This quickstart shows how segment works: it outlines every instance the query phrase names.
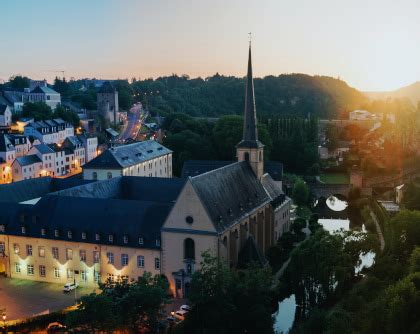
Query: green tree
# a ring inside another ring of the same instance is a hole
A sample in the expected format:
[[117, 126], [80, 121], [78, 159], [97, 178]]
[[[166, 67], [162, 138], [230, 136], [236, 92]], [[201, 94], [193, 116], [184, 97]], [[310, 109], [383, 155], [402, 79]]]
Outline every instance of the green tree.
[[305, 205], [308, 203], [309, 195], [309, 189], [307, 185], [302, 179], [299, 179], [294, 183], [292, 191], [292, 197], [295, 203], [300, 206]]
[[28, 77], [23, 76], [19, 75], [16, 75], [9, 78], [9, 83], [10, 87], [18, 89], [28, 88], [30, 83], [30, 81]]
[[37, 121], [51, 119], [53, 115], [51, 108], [45, 103], [43, 102], [39, 102], [31, 103], [33, 102], [28, 102], [23, 105], [22, 112], [22, 116], [25, 117], [32, 117]]
[[60, 106], [57, 106], [53, 114], [53, 117], [56, 118], [61, 118], [65, 121], [69, 122], [69, 123], [73, 124], [74, 127], [78, 127], [80, 122], [79, 116], [74, 112], [63, 107], [64, 106], [58, 105]]

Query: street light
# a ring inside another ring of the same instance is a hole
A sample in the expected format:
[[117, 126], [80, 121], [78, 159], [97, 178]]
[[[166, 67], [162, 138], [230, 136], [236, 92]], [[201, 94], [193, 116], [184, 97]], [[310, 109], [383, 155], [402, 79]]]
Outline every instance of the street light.
[[6, 329], [6, 314], [4, 311], [2, 315], [3, 325], [4, 329]]

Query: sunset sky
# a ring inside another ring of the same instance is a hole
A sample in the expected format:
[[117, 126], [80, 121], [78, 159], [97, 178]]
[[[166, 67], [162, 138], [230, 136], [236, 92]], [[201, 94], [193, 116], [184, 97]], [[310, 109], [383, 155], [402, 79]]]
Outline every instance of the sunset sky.
[[37, 79], [46, 78], [51, 81], [58, 74], [53, 70], [65, 70], [67, 78], [97, 77], [106, 79], [140, 77], [155, 77], [174, 73], [205, 77], [217, 72], [227, 75], [245, 76], [246, 71], [247, 44], [248, 32], [253, 34], [254, 76], [261, 76], [295, 72], [340, 77], [354, 87], [363, 90], [391, 90], [420, 80], [420, 3], [416, 1], [364, 0], [343, 1], [339, 0], [276, 0], [268, 1], [232, 0], [193, 1], [173, 0], [73, 0], [69, 1], [43, 0], [2, 0], [0, 8], [2, 13], [0, 23], [0, 79], [6, 80], [12, 74], [23, 74]]

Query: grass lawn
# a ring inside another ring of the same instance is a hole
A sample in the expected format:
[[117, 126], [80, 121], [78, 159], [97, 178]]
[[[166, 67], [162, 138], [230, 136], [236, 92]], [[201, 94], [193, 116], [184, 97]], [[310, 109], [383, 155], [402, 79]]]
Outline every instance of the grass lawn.
[[330, 184], [348, 184], [349, 182], [349, 175], [345, 173], [326, 173], [320, 175], [320, 179], [323, 183]]

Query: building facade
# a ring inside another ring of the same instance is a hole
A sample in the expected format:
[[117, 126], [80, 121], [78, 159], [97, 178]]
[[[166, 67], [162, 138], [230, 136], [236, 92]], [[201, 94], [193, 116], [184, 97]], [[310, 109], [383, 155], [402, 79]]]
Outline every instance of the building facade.
[[106, 119], [114, 124], [116, 124], [119, 117], [118, 91], [114, 87], [111, 82], [107, 81], [102, 84], [102, 85], [97, 94], [97, 107], [98, 113]]

